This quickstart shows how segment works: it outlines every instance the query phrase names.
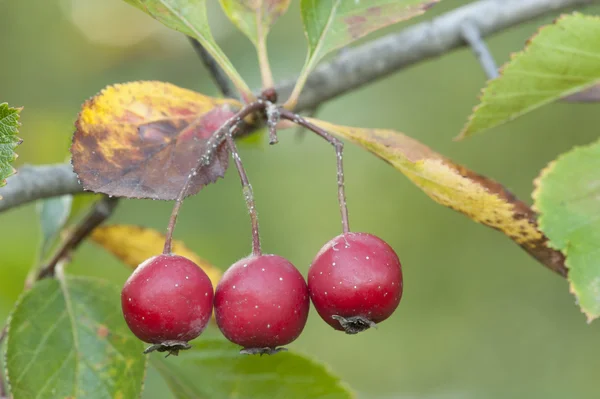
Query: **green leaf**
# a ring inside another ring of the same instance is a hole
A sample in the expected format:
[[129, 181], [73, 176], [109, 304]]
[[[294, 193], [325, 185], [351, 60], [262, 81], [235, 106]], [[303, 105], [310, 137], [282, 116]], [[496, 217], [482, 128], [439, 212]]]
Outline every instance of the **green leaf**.
[[482, 92], [480, 104], [476, 107], [458, 138], [464, 138], [510, 121], [549, 103], [592, 86], [600, 81], [600, 17], [575, 13], [571, 15], [565, 15], [556, 20], [554, 24], [541, 28], [537, 34], [531, 38], [523, 51], [515, 55], [502, 69], [499, 77], [489, 82]]
[[440, 0], [301, 0], [300, 6], [303, 23], [309, 47], [307, 58], [295, 88], [287, 103], [290, 108], [294, 106], [309, 74], [320, 59], [328, 53], [351, 43], [372, 32], [398, 22], [420, 15], [437, 3]]
[[282, 352], [272, 356], [251, 356], [239, 354], [239, 347], [223, 340], [200, 340], [193, 343], [193, 348], [180, 354], [178, 358], [158, 356], [152, 356], [152, 364], [163, 376], [177, 399], [199, 398], [210, 399], [240, 398], [249, 399], [303, 399], [307, 398], [334, 399], [346, 399], [355, 397], [342, 382], [322, 365], [293, 352]]
[[16, 136], [20, 125], [19, 119], [21, 108], [15, 108], [9, 107], [7, 103], [0, 103], [0, 187], [4, 186], [7, 183], [5, 179], [15, 173], [15, 170], [11, 164], [17, 157], [13, 150], [23, 141]]
[[42, 234], [42, 239], [39, 259], [44, 260], [58, 240], [61, 231], [68, 219], [71, 212], [71, 207], [73, 200], [73, 195], [65, 195], [63, 196], [51, 198], [38, 202], [38, 211]]
[[198, 40], [207, 51], [223, 69], [224, 71], [232, 81], [246, 102], [251, 102], [254, 98], [252, 92], [231, 62], [216, 43], [210, 29], [208, 22], [206, 8], [206, 0], [124, 0], [128, 3], [140, 9], [168, 27], [183, 33]]
[[266, 38], [270, 28], [280, 16], [286, 12], [290, 4], [291, 0], [219, 0], [224, 11], [229, 18], [253, 43], [257, 50], [258, 57], [263, 85], [264, 88], [272, 88], [274, 83], [267, 53]]
[[40, 281], [22, 296], [10, 318], [6, 352], [7, 376], [14, 399], [45, 398], [51, 399], [68, 397], [92, 399], [99, 398], [140, 398], [147, 357], [142, 354], [143, 346], [129, 331], [121, 314], [119, 299], [119, 289], [104, 281], [78, 277], [68, 277], [60, 280], [48, 279]]
[[292, 0], [220, 0], [221, 5], [225, 13], [230, 19], [252, 42], [257, 48], [261, 46], [261, 42], [264, 42], [271, 27], [279, 17], [286, 12]]
[[536, 181], [536, 189], [533, 196], [536, 210], [540, 213], [539, 226], [550, 240], [550, 244], [563, 252], [566, 256], [566, 264], [569, 270], [568, 277], [571, 287], [580, 307], [590, 322], [600, 316], [600, 154], [600, 141], [591, 145], [577, 148], [561, 156], [545, 168]]

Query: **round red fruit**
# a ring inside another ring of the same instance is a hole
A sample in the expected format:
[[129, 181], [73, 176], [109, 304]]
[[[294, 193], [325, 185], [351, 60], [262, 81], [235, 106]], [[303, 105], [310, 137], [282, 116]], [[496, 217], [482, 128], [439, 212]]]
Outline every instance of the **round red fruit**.
[[242, 353], [273, 353], [278, 351], [277, 347], [291, 343], [300, 335], [306, 323], [310, 304], [307, 285], [299, 271], [285, 258], [274, 255], [260, 255], [242, 259], [231, 266], [225, 273], [216, 288], [214, 305], [217, 325], [227, 339], [243, 347]]
[[308, 285], [311, 299], [320, 317], [335, 329], [344, 331], [349, 334], [355, 334], [372, 327], [390, 317], [399, 304], [403, 290], [403, 279], [400, 261], [392, 248], [385, 242], [376, 236], [365, 233], [347, 233], [336, 237], [327, 243], [318, 253], [312, 263], [308, 275]]
[[147, 351], [158, 350], [177, 354], [178, 349], [186, 349], [190, 347], [187, 342], [199, 336], [205, 328], [211, 316], [213, 300], [213, 287], [210, 280], [204, 271], [189, 259], [180, 256], [163, 254], [151, 258], [139, 265], [126, 282], [121, 293], [122, 310], [127, 324], [133, 333], [142, 341], [154, 344]]

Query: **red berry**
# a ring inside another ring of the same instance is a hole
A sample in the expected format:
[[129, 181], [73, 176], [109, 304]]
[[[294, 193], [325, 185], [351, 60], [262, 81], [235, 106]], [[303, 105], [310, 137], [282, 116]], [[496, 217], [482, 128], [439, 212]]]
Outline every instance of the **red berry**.
[[344, 331], [350, 335], [363, 331], [388, 318], [397, 308], [403, 292], [403, 280], [400, 261], [392, 248], [382, 240], [374, 235], [363, 233], [347, 233], [336, 237], [327, 243], [315, 257], [308, 273], [308, 285], [311, 299], [321, 318], [335, 329]]
[[189, 259], [180, 256], [163, 254], [151, 258], [139, 265], [126, 282], [121, 293], [122, 310], [126, 321], [132, 332], [142, 341], [154, 344], [146, 351], [158, 350], [177, 354], [178, 349], [186, 349], [190, 347], [187, 342], [199, 336], [206, 326], [212, 313], [213, 295], [213, 288], [210, 280], [204, 271]]
[[273, 353], [278, 351], [277, 347], [291, 343], [300, 335], [306, 323], [310, 304], [307, 285], [299, 271], [285, 258], [274, 255], [260, 255], [242, 259], [231, 266], [225, 273], [216, 288], [214, 305], [217, 325], [228, 340], [244, 347], [243, 353]]

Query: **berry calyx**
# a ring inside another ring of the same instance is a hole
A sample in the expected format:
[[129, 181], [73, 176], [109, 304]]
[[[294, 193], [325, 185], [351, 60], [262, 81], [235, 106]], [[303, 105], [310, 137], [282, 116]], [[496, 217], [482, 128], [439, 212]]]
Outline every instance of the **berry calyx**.
[[179, 350], [190, 349], [189, 341], [199, 336], [205, 328], [212, 314], [213, 288], [211, 281], [203, 270], [189, 259], [180, 256], [163, 254], [151, 258], [139, 265], [126, 282], [121, 293], [121, 301], [124, 318], [131, 331], [142, 341], [153, 344], [144, 353], [156, 351], [177, 355]]
[[217, 325], [227, 339], [243, 347], [242, 354], [272, 354], [284, 349], [277, 347], [289, 344], [299, 336], [306, 324], [310, 304], [307, 285], [299, 271], [285, 258], [275, 255], [254, 255], [237, 261], [225, 273], [216, 288], [214, 306]]
[[403, 279], [400, 261], [392, 248], [385, 242], [376, 236], [365, 233], [346, 233], [336, 237], [324, 245], [311, 264], [308, 275], [308, 286], [312, 302], [321, 318], [336, 330], [344, 331], [349, 334], [355, 334], [374, 326], [388, 318], [395, 311], [401, 299], [403, 290]]

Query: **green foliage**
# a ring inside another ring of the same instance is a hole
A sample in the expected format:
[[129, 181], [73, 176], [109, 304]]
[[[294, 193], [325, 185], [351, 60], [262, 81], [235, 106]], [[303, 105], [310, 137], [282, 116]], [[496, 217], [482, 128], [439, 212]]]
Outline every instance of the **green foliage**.
[[567, 256], [566, 263], [569, 269], [568, 278], [571, 284], [571, 291], [576, 295], [579, 305], [590, 321], [600, 316], [600, 218], [600, 196], [600, 141], [588, 146], [577, 148], [561, 156], [544, 170], [537, 181], [537, 187], [534, 196], [536, 209], [540, 212], [539, 225], [550, 240], [551, 245], [562, 251]]
[[398, 22], [418, 16], [440, 0], [371, 0], [367, 1], [320, 0], [301, 0], [301, 13], [309, 48], [307, 57], [302, 71], [290, 100], [294, 105], [308, 75], [320, 59], [328, 53], [351, 43], [372, 32]]
[[181, 354], [179, 358], [152, 356], [152, 364], [163, 376], [178, 399], [201, 398], [219, 399], [232, 398], [273, 399], [301, 399], [310, 398], [333, 399], [347, 399], [355, 397], [342, 382], [322, 365], [293, 352], [282, 352], [272, 356], [251, 356], [239, 354], [239, 347], [223, 340], [200, 340], [193, 343], [193, 348]]
[[19, 114], [21, 109], [9, 107], [7, 103], [0, 103], [0, 187], [6, 184], [6, 178], [12, 175], [15, 171], [11, 164], [16, 158], [14, 150], [22, 141], [16, 136], [20, 125], [19, 120]]
[[143, 346], [129, 331], [121, 315], [118, 289], [101, 280], [77, 277], [66, 277], [59, 280], [47, 279], [39, 282], [22, 296], [10, 319], [6, 353], [6, 366], [13, 399], [44, 398], [48, 399], [71, 397], [91, 399], [98, 398], [136, 398], [140, 396], [147, 358], [142, 354]]
[[128, 3], [140, 9], [168, 27], [183, 33], [198, 40], [203, 46], [214, 58], [228, 76], [245, 99], [249, 100], [253, 98], [252, 92], [225, 54], [215, 41], [209, 27], [206, 10], [206, 0], [124, 0]]
[[220, 0], [221, 5], [226, 14], [230, 19], [252, 42], [257, 48], [263, 45], [272, 24], [282, 15], [287, 11], [291, 0], [258, 0], [254, 1], [234, 0]]
[[44, 260], [49, 253], [51, 248], [56, 244], [60, 232], [67, 221], [71, 212], [71, 206], [73, 202], [73, 196], [69, 195], [56, 197], [43, 200], [38, 203], [38, 210], [42, 235], [42, 240], [40, 250], [40, 260]]
[[560, 17], [554, 24], [543, 27], [528, 43], [524, 51], [518, 53], [503, 67], [501, 76], [489, 82], [482, 92], [481, 101], [474, 111], [459, 137], [463, 138], [510, 121], [541, 106], [591, 86], [600, 81], [600, 17], [575, 13]]

